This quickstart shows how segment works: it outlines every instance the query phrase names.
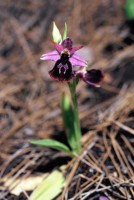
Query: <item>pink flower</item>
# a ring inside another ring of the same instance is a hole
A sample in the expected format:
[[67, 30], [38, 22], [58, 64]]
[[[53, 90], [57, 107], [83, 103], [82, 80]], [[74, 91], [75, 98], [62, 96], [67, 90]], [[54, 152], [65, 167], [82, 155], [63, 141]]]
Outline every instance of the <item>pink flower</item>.
[[[84, 46], [77, 46], [73, 47], [73, 43], [71, 39], [69, 38], [65, 38], [67, 39], [63, 40], [61, 44], [60, 44], [53, 42], [52, 42], [55, 48], [55, 50], [42, 55], [40, 59], [43, 60], [51, 60], [55, 62], [55, 64], [53, 68], [49, 71], [49, 75], [54, 79], [60, 81], [66, 81], [66, 82], [70, 81], [76, 76], [77, 76], [85, 82], [90, 85], [98, 87], [99, 86], [98, 83], [102, 80], [103, 76], [102, 72], [100, 70], [92, 69], [88, 71], [86, 70], [87, 66], [87, 61], [79, 56], [80, 55], [77, 55], [76, 51], [82, 48]], [[76, 70], [75, 67], [76, 67], [80, 68]]]
[[85, 60], [75, 53], [75, 52], [81, 48], [83, 47], [81, 46], [72, 47], [73, 43], [72, 40], [69, 38], [67, 38], [60, 44], [53, 42], [52, 42], [55, 47], [56, 50], [52, 51], [42, 55], [41, 58], [41, 60], [51, 60], [56, 62], [54, 66], [49, 72], [50, 76], [54, 79], [61, 81], [69, 81], [74, 77], [75, 73], [75, 71], [73, 67], [76, 66], [83, 67], [81, 68], [87, 67], [87, 63]]

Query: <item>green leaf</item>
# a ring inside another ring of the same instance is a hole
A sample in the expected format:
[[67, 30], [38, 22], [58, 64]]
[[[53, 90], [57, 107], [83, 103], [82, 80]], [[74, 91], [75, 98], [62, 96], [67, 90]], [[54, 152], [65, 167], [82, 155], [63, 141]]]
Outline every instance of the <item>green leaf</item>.
[[55, 23], [56, 22], [53, 22], [53, 26], [52, 35], [54, 42], [58, 43], [62, 41], [62, 37], [58, 28]]
[[67, 38], [67, 25], [65, 21], [64, 31], [63, 36], [63, 40]]
[[63, 151], [69, 154], [72, 154], [69, 148], [64, 144], [58, 141], [49, 139], [44, 139], [46, 140], [33, 140], [29, 142], [32, 144], [39, 145], [48, 147], [58, 150]]
[[70, 145], [74, 152], [76, 149], [76, 141], [75, 136], [74, 121], [74, 114], [73, 109], [71, 105], [70, 99], [69, 98], [67, 94], [66, 96], [65, 92], [62, 96], [61, 108], [62, 110], [63, 120], [64, 124], [67, 134], [68, 141]]
[[125, 13], [128, 19], [134, 19], [134, 0], [127, 0], [125, 6]]
[[30, 200], [50, 200], [54, 199], [57, 195], [59, 195], [62, 190], [63, 186], [64, 188], [65, 183], [65, 179], [62, 172], [60, 172], [57, 170], [54, 171], [43, 180], [41, 184], [39, 184], [39, 186], [34, 190], [29, 199]]

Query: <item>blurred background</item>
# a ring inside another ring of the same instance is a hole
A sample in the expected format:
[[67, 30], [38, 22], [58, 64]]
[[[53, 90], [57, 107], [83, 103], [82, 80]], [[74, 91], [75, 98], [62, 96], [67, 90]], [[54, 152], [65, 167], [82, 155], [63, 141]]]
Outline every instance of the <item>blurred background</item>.
[[[51, 42], [52, 38], [51, 33], [54, 20], [63, 34], [65, 21], [68, 26], [68, 36], [72, 38], [74, 44], [80, 44], [84, 45], [82, 52], [86, 57], [89, 62], [89, 68], [101, 69], [105, 76], [100, 89], [88, 86], [84, 83], [80, 82], [77, 93], [79, 102], [81, 123], [83, 134], [87, 133], [94, 125], [98, 124], [104, 119], [101, 114], [96, 118], [96, 113], [103, 112], [104, 107], [99, 105], [106, 105], [111, 106], [121, 92], [133, 94], [134, 68], [134, 18], [130, 16], [126, 10], [126, 0], [93, 0], [21, 0], [5, 0], [0, 2], [0, 145], [0, 161], [1, 177], [8, 176], [12, 176], [19, 171], [15, 167], [25, 159], [32, 160], [37, 152], [38, 157], [34, 164], [29, 163], [23, 172], [25, 174], [25, 170], [29, 169], [29, 175], [34, 168], [42, 170], [38, 166], [45, 166], [47, 161], [43, 159], [44, 155], [44, 150], [40, 148], [31, 147], [28, 142], [30, 138], [45, 138], [56, 137], [66, 142], [64, 134], [64, 128], [62, 122], [59, 102], [61, 93], [66, 88], [63, 84], [51, 79], [48, 74], [48, 70], [52, 67], [54, 63], [40, 60], [41, 55], [46, 52], [53, 50]], [[48, 150], [47, 158], [53, 160], [53, 150]], [[2, 181], [1, 186], [2, 195], [8, 192]], [[133, 116], [133, 106], [131, 105], [130, 109], [126, 112]], [[134, 96], [130, 96], [131, 104]], [[10, 174], [13, 168], [17, 170]], [[129, 105], [128, 101], [124, 106]], [[49, 166], [44, 170], [48, 171]], [[99, 108], [103, 108], [100, 112]], [[36, 163], [39, 159], [40, 162]]]

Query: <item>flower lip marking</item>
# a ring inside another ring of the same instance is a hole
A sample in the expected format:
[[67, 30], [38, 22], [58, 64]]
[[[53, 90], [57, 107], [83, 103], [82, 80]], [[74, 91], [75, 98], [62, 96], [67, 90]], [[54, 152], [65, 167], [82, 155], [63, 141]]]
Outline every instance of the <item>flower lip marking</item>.
[[68, 50], [65, 49], [62, 53], [61, 51], [61, 56], [59, 60], [58, 59], [56, 63], [55, 64], [55, 65], [52, 70], [49, 71], [50, 76], [55, 79], [61, 81], [67, 81], [67, 82], [71, 80], [73, 77], [73, 72], [71, 62], [69, 60], [69, 55]]

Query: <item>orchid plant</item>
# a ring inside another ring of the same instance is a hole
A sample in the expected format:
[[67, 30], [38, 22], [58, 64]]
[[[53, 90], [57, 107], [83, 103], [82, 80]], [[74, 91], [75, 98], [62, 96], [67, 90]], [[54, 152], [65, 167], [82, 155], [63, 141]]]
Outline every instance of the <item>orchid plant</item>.
[[72, 156], [76, 153], [80, 153], [82, 147], [81, 140], [82, 135], [81, 130], [78, 110], [78, 106], [76, 93], [76, 89], [79, 81], [82, 80], [91, 86], [100, 87], [99, 84], [103, 77], [101, 70], [93, 69], [87, 70], [88, 65], [87, 61], [75, 52], [84, 47], [81, 45], [77, 46], [73, 46], [73, 41], [67, 35], [67, 26], [65, 22], [65, 25], [63, 37], [62, 37], [60, 32], [55, 23], [53, 25], [53, 29], [52, 33], [53, 39], [52, 43], [55, 49], [53, 51], [46, 53], [41, 56], [41, 60], [50, 60], [55, 62], [54, 66], [50, 69], [49, 74], [51, 78], [59, 82], [60, 84], [67, 83], [71, 96], [71, 101], [67, 94], [64, 93], [62, 96], [61, 106], [64, 125], [66, 130], [69, 147], [66, 145], [58, 141], [49, 139], [31, 141], [32, 144], [42, 145], [66, 152], [67, 153]]

